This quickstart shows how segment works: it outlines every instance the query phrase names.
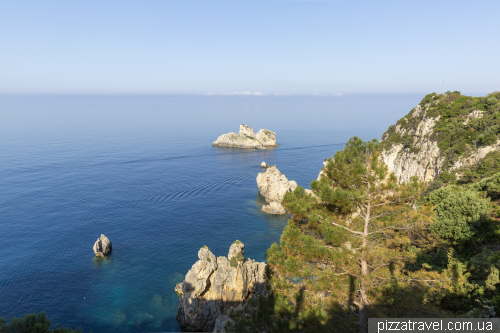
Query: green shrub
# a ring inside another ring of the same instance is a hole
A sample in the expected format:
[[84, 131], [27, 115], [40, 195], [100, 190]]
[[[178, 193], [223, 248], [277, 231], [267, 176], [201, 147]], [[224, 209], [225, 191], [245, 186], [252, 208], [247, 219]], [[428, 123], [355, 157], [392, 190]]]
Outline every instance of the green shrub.
[[443, 187], [432, 192], [427, 196], [427, 201], [431, 203], [435, 206], [439, 205], [439, 204], [453, 194], [459, 192], [463, 190], [461, 186], [450, 185], [452, 186]]
[[429, 229], [433, 232], [437, 234], [443, 239], [448, 240], [455, 245], [462, 243], [470, 239], [474, 234], [474, 228], [473, 224], [477, 222], [489, 212], [489, 200], [479, 198], [477, 192], [467, 191], [452, 194], [443, 200], [435, 207], [436, 213], [436, 219], [434, 223], [430, 225]]
[[51, 329], [51, 320], [47, 318], [46, 314], [42, 312], [38, 314], [28, 314], [24, 317], [20, 318], [15, 317], [11, 318], [9, 324], [4, 318], [0, 318], [0, 332], [3, 333], [82, 333], [81, 329], [74, 330], [70, 328], [58, 327]]
[[485, 146], [489, 146], [495, 144], [497, 141], [497, 135], [493, 134], [490, 134], [481, 138], [481, 144]]
[[235, 257], [232, 257], [230, 260], [230, 266], [234, 268], [238, 267], [237, 266], [237, 261]]

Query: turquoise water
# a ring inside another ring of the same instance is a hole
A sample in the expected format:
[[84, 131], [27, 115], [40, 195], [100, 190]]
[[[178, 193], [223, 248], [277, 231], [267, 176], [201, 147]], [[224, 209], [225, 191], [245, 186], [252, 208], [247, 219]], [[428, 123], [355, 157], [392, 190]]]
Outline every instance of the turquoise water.
[[[255, 180], [262, 161], [278, 167], [288, 178], [307, 188], [311, 180], [316, 178], [324, 159], [343, 147], [350, 136], [357, 135], [364, 139], [379, 138], [387, 127], [405, 114], [421, 100], [419, 95], [333, 97], [101, 96], [0, 96], [0, 317], [22, 316], [27, 313], [46, 311], [54, 323], [95, 332], [163, 332], [181, 330], [175, 319], [178, 301], [173, 289], [196, 261], [199, 248], [206, 244], [216, 256], [227, 255], [230, 244], [237, 239], [245, 243], [245, 256], [261, 261], [265, 260], [265, 251], [274, 242], [278, 242], [288, 217], [268, 215], [260, 211], [263, 204]], [[257, 130], [261, 127], [277, 132], [279, 148], [264, 151], [213, 147], [211, 143], [221, 134], [237, 130], [242, 122]], [[102, 232], [113, 242], [112, 256], [102, 260], [95, 258], [91, 247]]]

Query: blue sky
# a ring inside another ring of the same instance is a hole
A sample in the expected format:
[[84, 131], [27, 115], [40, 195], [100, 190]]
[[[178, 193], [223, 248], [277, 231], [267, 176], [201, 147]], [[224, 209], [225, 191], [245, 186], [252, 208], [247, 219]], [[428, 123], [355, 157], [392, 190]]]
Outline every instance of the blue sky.
[[439, 91], [441, 80], [449, 81], [444, 90], [459, 90], [467, 94], [483, 94], [500, 89], [500, 1], [270, 1], [250, 0], [214, 1], [210, 0], [62, 1], [6, 1], [0, 1], [0, 93], [109, 94], [225, 94], [229, 93], [296, 94], [423, 93]]

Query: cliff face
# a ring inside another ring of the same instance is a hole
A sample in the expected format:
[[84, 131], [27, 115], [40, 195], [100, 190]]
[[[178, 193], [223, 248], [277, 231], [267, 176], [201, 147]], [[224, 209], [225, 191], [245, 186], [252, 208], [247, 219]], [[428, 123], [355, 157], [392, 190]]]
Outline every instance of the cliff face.
[[456, 172], [460, 177], [460, 168], [467, 167], [475, 164], [489, 152], [500, 149], [497, 138], [488, 134], [496, 125], [496, 121], [494, 103], [489, 112], [475, 109], [474, 104], [475, 99], [458, 95], [466, 101], [462, 103], [456, 103], [447, 96], [434, 94], [415, 108], [406, 116], [398, 121], [397, 125], [392, 125], [383, 136], [382, 141], [384, 148], [382, 156], [390, 171], [395, 173], [400, 182], [407, 182], [411, 177], [416, 175], [422, 181], [428, 182], [433, 180], [444, 171]]
[[414, 175], [418, 176], [421, 181], [432, 181], [439, 173], [443, 165], [444, 158], [440, 156], [440, 151], [438, 147], [437, 142], [430, 139], [435, 124], [438, 119], [426, 117], [420, 104], [409, 114], [414, 118], [418, 119], [418, 124], [416, 128], [403, 129], [400, 125], [396, 125], [395, 132], [404, 135], [410, 135], [413, 139], [413, 145], [414, 149], [406, 148], [402, 143], [395, 143], [388, 150], [384, 150], [382, 154], [384, 163], [388, 165], [389, 171], [395, 173], [400, 182], [407, 182]]
[[244, 244], [236, 240], [231, 247], [227, 258], [223, 256], [216, 258], [206, 246], [202, 247], [198, 253], [199, 260], [192, 267], [187, 274], [184, 281], [176, 286], [176, 292], [182, 295], [176, 318], [184, 329], [191, 331], [212, 331], [216, 325], [217, 318], [228, 314], [231, 308], [243, 306], [245, 301], [250, 298], [268, 294], [265, 278], [265, 263], [243, 258], [244, 250]]

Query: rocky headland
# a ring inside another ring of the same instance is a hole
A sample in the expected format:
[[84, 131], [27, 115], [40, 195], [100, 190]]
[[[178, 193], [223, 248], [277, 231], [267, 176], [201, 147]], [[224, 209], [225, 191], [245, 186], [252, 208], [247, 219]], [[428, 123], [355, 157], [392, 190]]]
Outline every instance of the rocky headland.
[[246, 125], [242, 124], [238, 133], [231, 132], [220, 136], [212, 144], [212, 146], [229, 147], [241, 148], [254, 149], [265, 149], [279, 146], [276, 141], [276, 133], [272, 131], [266, 129], [262, 129], [256, 134], [254, 130], [250, 127]]
[[484, 105], [480, 99], [461, 95], [457, 92], [446, 95], [429, 94], [413, 109], [385, 132], [382, 138], [384, 149], [382, 157], [390, 172], [394, 172], [398, 178], [400, 182], [407, 182], [413, 176], [418, 176], [419, 180], [427, 182], [432, 181], [445, 171], [456, 173], [460, 177], [461, 169], [475, 165], [489, 153], [500, 150], [500, 144], [495, 134], [496, 119], [494, 115], [483, 110], [487, 107], [493, 109], [498, 100], [494, 97], [485, 98]]
[[262, 206], [262, 211], [272, 214], [285, 214], [286, 210], [281, 204], [282, 199], [287, 192], [291, 192], [297, 188], [297, 183], [293, 180], [289, 181], [275, 166], [268, 167], [265, 172], [259, 173], [257, 177], [257, 183], [260, 193], [266, 198], [264, 199], [270, 204]]
[[235, 323], [228, 316], [231, 309], [242, 309], [245, 305], [247, 300], [256, 297], [268, 295], [265, 275], [266, 263], [244, 258], [244, 244], [236, 240], [231, 246], [227, 257], [221, 256], [216, 258], [206, 245], [198, 251], [198, 260], [187, 273], [185, 280], [176, 286], [175, 291], [182, 296], [176, 318], [183, 328], [190, 331], [220, 331], [229, 321], [229, 326]]

